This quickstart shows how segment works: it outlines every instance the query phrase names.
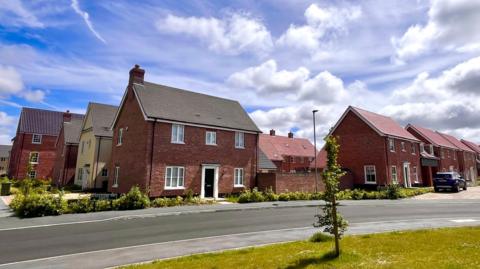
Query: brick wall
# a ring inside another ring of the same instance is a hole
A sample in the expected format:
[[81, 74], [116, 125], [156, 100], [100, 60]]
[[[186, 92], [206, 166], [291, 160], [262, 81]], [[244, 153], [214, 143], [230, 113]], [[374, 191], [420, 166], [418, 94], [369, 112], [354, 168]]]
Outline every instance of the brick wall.
[[32, 144], [32, 134], [17, 134], [14, 143], [12, 150], [12, 157], [10, 161], [9, 178], [22, 179], [26, 178], [27, 166], [30, 156], [30, 152], [39, 152], [39, 163], [31, 167], [37, 172], [37, 178], [44, 179], [52, 178], [56, 155], [55, 143], [58, 136], [42, 135], [42, 144]]
[[[306, 192], [315, 192], [315, 173], [311, 172], [307, 173], [284, 173], [278, 172], [276, 173], [262, 173], [258, 174], [258, 187], [261, 191], [270, 188], [276, 193], [291, 192], [299, 191]], [[318, 176], [318, 191], [324, 191], [324, 185], [321, 179], [321, 174], [319, 171]]]
[[[220, 164], [219, 172], [218, 189], [219, 195], [230, 193], [240, 192], [244, 188], [234, 188], [234, 168], [244, 168], [244, 185], [249, 189], [255, 184], [256, 168], [256, 153], [258, 134], [244, 134], [245, 149], [235, 149], [235, 132], [188, 126], [184, 126], [184, 144], [171, 144], [171, 132], [172, 124], [159, 122], [154, 123], [145, 121], [138, 104], [130, 88], [124, 105], [120, 113], [118, 121], [114, 128], [111, 165], [110, 163], [109, 191], [123, 193], [128, 191], [134, 185], [138, 185], [143, 188], [148, 188], [152, 197], [181, 195], [190, 188], [194, 193], [199, 194], [201, 190], [201, 182], [202, 164]], [[165, 190], [165, 166], [183, 166], [185, 170], [184, 180], [185, 184], [185, 190]], [[217, 146], [205, 145], [205, 132], [208, 130], [216, 131]], [[117, 188], [112, 187], [115, 165], [120, 166], [119, 183]], [[124, 128], [122, 146], [117, 146], [118, 128]], [[153, 157], [151, 154], [153, 145]], [[154, 164], [150, 169], [150, 163]], [[150, 170], [152, 174], [150, 178]]]

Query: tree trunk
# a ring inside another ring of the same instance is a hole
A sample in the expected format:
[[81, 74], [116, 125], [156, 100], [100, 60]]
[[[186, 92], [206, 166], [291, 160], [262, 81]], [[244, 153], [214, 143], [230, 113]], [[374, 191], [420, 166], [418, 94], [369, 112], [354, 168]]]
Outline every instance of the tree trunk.
[[335, 257], [339, 257], [340, 253], [339, 238], [338, 227], [337, 216], [336, 199], [335, 195], [333, 195], [332, 202], [332, 212], [334, 233], [335, 241]]

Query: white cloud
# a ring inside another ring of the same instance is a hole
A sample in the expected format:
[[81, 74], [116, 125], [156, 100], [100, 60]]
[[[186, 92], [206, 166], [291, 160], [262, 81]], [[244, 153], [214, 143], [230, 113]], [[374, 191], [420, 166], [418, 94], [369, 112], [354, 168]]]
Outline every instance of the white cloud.
[[29, 90], [22, 92], [22, 97], [24, 97], [27, 101], [35, 103], [43, 102], [45, 98], [45, 92], [41, 90], [37, 90], [27, 91]]
[[416, 56], [436, 50], [459, 51], [463, 52], [468, 51], [478, 51], [480, 48], [480, 33], [477, 26], [480, 25], [480, 1], [462, 0], [432, 0], [430, 8], [428, 12], [428, 22], [424, 25], [412, 25], [400, 38], [394, 37], [391, 40], [395, 50], [394, 60], [401, 63]]
[[304, 100], [313, 100], [321, 104], [330, 103], [337, 101], [342, 97], [346, 95], [346, 91], [342, 80], [336, 77], [327, 71], [323, 71], [310, 78], [310, 71], [304, 66], [292, 71], [282, 70], [278, 70], [276, 60], [269, 60], [258, 66], [254, 67], [250, 67], [242, 71], [232, 74], [226, 81], [234, 87], [255, 89], [259, 93], [269, 96], [281, 94], [281, 96], [286, 96], [290, 99], [299, 101]]
[[4, 95], [16, 94], [20, 92], [24, 87], [23, 82], [21, 76], [13, 67], [9, 66], [1, 66], [0, 64], [0, 96]]
[[95, 37], [101, 41], [106, 44], [107, 43], [103, 37], [96, 31], [91, 22], [89, 16], [89, 14], [81, 9], [79, 5], [78, 0], [72, 0], [71, 5], [71, 6], [76, 13], [82, 17], [85, 23], [89, 29], [94, 35]]
[[166, 18], [158, 20], [155, 25], [160, 32], [172, 34], [182, 34], [198, 38], [208, 45], [210, 50], [227, 54], [236, 55], [245, 52], [251, 52], [261, 54], [269, 52], [272, 48], [272, 41], [270, 33], [261, 21], [245, 14], [233, 13], [223, 19], [199, 17], [181, 17], [169, 14]]
[[20, 0], [10, 0], [6, 1], [2, 1], [0, 8], [0, 24], [5, 25], [10, 25], [18, 27], [23, 26], [35, 28], [43, 28], [44, 24], [38, 20], [38, 19], [32, 12], [25, 8]]
[[10, 116], [6, 113], [2, 111], [0, 111], [0, 144], [11, 144], [11, 139], [16, 129], [16, 124], [17, 120], [14, 116]]
[[347, 32], [347, 24], [357, 19], [361, 16], [362, 12], [360, 7], [356, 6], [352, 6], [347, 8], [342, 8], [332, 7], [322, 8], [315, 4], [311, 4], [306, 10], [304, 14], [307, 24], [299, 26], [291, 24], [287, 31], [280, 36], [276, 43], [281, 46], [293, 48], [301, 50], [306, 50], [317, 57], [324, 58], [329, 56], [324, 54], [326, 53], [321, 51], [321, 45], [322, 39], [328, 36], [330, 37], [334, 37], [339, 34]]

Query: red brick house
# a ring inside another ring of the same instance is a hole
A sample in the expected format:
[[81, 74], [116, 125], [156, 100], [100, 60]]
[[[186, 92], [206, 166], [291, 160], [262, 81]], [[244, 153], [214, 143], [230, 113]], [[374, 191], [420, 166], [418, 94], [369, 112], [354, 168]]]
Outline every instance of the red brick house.
[[338, 161], [342, 168], [347, 171], [347, 176], [341, 180], [352, 180], [351, 184], [347, 182], [341, 183], [345, 185], [351, 185], [357, 187], [363, 187], [374, 188], [378, 186], [383, 186], [394, 183], [400, 184], [406, 187], [423, 184], [422, 178], [420, 172], [420, 162], [419, 153], [420, 141], [389, 117], [374, 113], [358, 108], [349, 106], [329, 134], [337, 137], [340, 146], [339, 151]]
[[144, 81], [144, 72], [137, 64], [130, 72], [129, 82], [112, 125], [113, 138], [108, 191], [116, 193], [126, 193], [134, 184], [149, 191], [150, 197], [183, 195], [188, 189], [203, 197], [218, 197], [224, 194], [239, 192], [255, 185], [258, 137], [260, 131], [237, 101], [230, 100], [156, 84]]
[[259, 148], [276, 167], [278, 172], [306, 172], [309, 168], [311, 162], [315, 155], [314, 147], [308, 139], [302, 138], [294, 138], [292, 132], [289, 133], [287, 137], [283, 136], [279, 136], [275, 134], [275, 130], [270, 130], [270, 134], [260, 134], [259, 139]]
[[433, 177], [437, 172], [454, 171], [460, 172], [459, 161], [456, 153], [459, 149], [437, 132], [433, 130], [416, 125], [408, 124], [405, 129], [418, 139], [421, 141], [420, 147], [421, 159], [421, 170], [425, 185], [432, 186]]
[[58, 186], [63, 186], [73, 184], [75, 177], [76, 162], [77, 158], [79, 140], [83, 119], [73, 119], [69, 122], [64, 122], [59, 135], [55, 144], [56, 150], [56, 158], [53, 171], [53, 182]]
[[[30, 108], [22, 108], [16, 134], [13, 140], [8, 176], [13, 179], [36, 178], [45, 179], [52, 178], [53, 174], [53, 169], [56, 157], [56, 150], [55, 145], [63, 123], [75, 119], [82, 119], [83, 115], [66, 112], [61, 112]], [[29, 164], [31, 167], [30, 172], [27, 176], [27, 168]]]
[[476, 152], [471, 149], [455, 137], [444, 133], [438, 133], [440, 134], [451, 143], [455, 145], [458, 149], [456, 152], [456, 157], [459, 163], [459, 173], [470, 183], [474, 183], [477, 177], [476, 168]]
[[466, 140], [462, 139], [461, 142], [468, 146], [471, 149], [476, 153], [476, 169], [477, 171], [476, 178], [477, 180], [480, 175], [480, 145], [477, 145], [476, 143]]

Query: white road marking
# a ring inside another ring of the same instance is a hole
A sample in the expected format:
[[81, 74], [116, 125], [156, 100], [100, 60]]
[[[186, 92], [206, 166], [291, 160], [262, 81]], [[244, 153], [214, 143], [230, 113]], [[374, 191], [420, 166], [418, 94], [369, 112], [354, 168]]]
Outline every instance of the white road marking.
[[455, 220], [450, 220], [451, 222], [460, 223], [476, 222], [479, 220], [471, 219], [453, 219]]

